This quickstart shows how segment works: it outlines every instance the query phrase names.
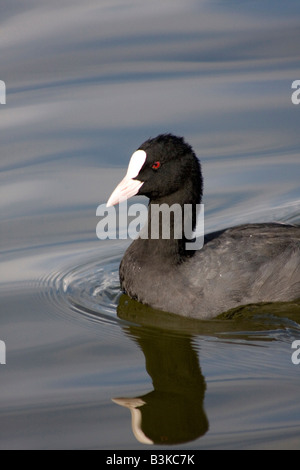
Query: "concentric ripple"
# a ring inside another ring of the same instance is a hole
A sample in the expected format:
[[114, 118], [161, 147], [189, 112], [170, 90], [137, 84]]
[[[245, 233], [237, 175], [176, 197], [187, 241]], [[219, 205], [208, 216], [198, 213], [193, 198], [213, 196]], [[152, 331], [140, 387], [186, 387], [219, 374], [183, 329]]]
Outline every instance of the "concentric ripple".
[[110, 255], [109, 257], [95, 260], [95, 256], [92, 260], [85, 261], [81, 264], [74, 265], [58, 272], [54, 272], [41, 281], [43, 296], [47, 298], [50, 302], [55, 304], [59, 312], [65, 316], [71, 316], [99, 323], [112, 324], [120, 323], [116, 313], [119, 298], [121, 294], [119, 279], [119, 271], [120, 255]]

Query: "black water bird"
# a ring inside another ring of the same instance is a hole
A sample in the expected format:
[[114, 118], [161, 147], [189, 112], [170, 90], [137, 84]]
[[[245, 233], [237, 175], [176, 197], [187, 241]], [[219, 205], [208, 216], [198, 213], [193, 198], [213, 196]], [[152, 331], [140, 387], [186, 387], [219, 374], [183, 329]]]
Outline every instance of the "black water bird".
[[[159, 238], [151, 238], [151, 230], [153, 225], [152, 210], [155, 205], [179, 206], [184, 211], [185, 206], [193, 208], [188, 215], [191, 231], [195, 229], [197, 209], [202, 200], [203, 190], [203, 180], [200, 163], [192, 148], [183, 138], [168, 134], [164, 134], [143, 143], [131, 158], [126, 176], [114, 191], [106, 204], [111, 206], [135, 195], [146, 195], [149, 199], [147, 233], [148, 237], [141, 234], [127, 249], [120, 265], [120, 279], [122, 289], [131, 297], [156, 309], [194, 318], [212, 318], [223, 312], [235, 307], [252, 303], [290, 301], [300, 298], [300, 226], [271, 223], [252, 224], [242, 225], [206, 235], [203, 248], [198, 250], [187, 249], [189, 236], [185, 233], [184, 216], [179, 223], [171, 212], [170, 223], [170, 236], [166, 240], [162, 235], [162, 217], [159, 218]], [[178, 227], [182, 234], [178, 238]], [[177, 228], [177, 237], [173, 236]]]

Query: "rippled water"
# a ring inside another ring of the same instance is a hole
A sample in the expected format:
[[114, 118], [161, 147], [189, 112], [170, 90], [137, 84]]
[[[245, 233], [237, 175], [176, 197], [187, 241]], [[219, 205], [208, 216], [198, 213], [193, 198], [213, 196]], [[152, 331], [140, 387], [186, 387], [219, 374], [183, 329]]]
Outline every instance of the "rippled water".
[[0, 202], [1, 212], [0, 235], [1, 268], [0, 275], [0, 339], [6, 343], [6, 365], [0, 365], [1, 449], [62, 448], [136, 449], [162, 447], [202, 449], [215, 448], [300, 448], [299, 365], [292, 364], [292, 341], [300, 339], [300, 303], [252, 306], [227, 313], [212, 321], [190, 321], [151, 310], [120, 294], [117, 266], [129, 242], [125, 240], [99, 241], [96, 237], [96, 207], [105, 201], [123, 174], [131, 153], [147, 138], [166, 131], [184, 135], [201, 159], [205, 180], [205, 223], [207, 232], [239, 223], [258, 221], [300, 222], [300, 191], [299, 138], [300, 107], [291, 103], [291, 83], [299, 78], [299, 1], [225, 2], [157, 0], [148, 5], [135, 1], [54, 1], [49, 3], [33, 0], [29, 2], [9, 2], [1, 7], [0, 79], [5, 81], [7, 89], [6, 105], [0, 105]]

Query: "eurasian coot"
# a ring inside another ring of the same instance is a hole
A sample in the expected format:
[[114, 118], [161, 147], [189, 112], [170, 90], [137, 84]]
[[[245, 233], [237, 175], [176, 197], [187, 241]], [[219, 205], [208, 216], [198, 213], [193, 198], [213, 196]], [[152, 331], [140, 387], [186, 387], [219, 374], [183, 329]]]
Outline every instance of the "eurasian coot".
[[[252, 303], [284, 301], [290, 301], [300, 298], [300, 226], [287, 225], [274, 223], [250, 224], [235, 227], [206, 235], [202, 249], [193, 251], [187, 250], [183, 221], [180, 227], [182, 235], [179, 239], [174, 236], [174, 218], [171, 217], [170, 239], [165, 239], [160, 235], [158, 239], [138, 237], [128, 248], [120, 264], [120, 279], [122, 288], [130, 297], [157, 309], [185, 316], [199, 318], [212, 318], [232, 308]], [[196, 206], [202, 201], [203, 183], [200, 163], [191, 147], [183, 138], [168, 134], [164, 134], [143, 143], [131, 158], [126, 176], [109, 198], [107, 205], [112, 206], [134, 195], [145, 195], [150, 199], [148, 211], [148, 233], [151, 234], [151, 209], [154, 204], [173, 206], [173, 204], [192, 205], [191, 224], [194, 230], [196, 221]]]

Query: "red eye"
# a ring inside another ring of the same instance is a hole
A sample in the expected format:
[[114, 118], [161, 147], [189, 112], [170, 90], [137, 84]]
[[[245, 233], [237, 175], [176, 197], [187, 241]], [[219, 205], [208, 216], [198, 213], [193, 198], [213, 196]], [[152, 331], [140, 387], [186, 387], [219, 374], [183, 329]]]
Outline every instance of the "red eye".
[[157, 161], [152, 164], [152, 169], [156, 170], [160, 168], [161, 164], [159, 161]]

